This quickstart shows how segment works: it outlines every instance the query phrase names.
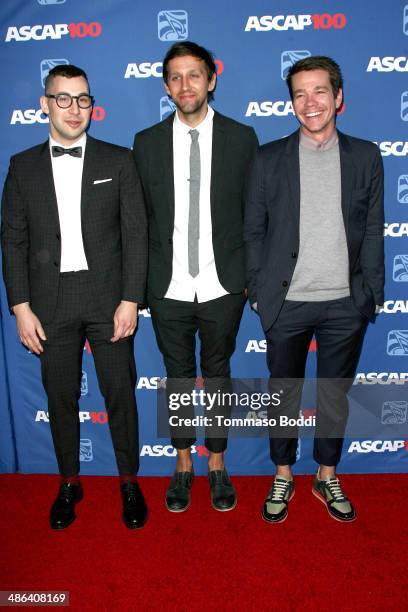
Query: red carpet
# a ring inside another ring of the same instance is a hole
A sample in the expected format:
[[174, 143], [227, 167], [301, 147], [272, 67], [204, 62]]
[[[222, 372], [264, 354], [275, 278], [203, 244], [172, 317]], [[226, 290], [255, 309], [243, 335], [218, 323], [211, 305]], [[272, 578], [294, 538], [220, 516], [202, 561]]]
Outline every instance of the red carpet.
[[[296, 495], [291, 503], [289, 518], [281, 525], [269, 525], [261, 520], [260, 508], [271, 481], [269, 477], [234, 477], [239, 503], [233, 512], [219, 513], [211, 509], [206, 478], [195, 478], [192, 505], [185, 514], [169, 514], [163, 502], [167, 478], [141, 478], [140, 482], [150, 507], [150, 520], [142, 531], [129, 531], [120, 522], [121, 507], [117, 479], [104, 477], [83, 477], [85, 498], [77, 507], [77, 521], [65, 531], [53, 532], [48, 527], [48, 511], [56, 492], [58, 478], [50, 476], [1, 475], [0, 480], [1, 528], [0, 590], [70, 590], [71, 610], [131, 611], [136, 610], [184, 611], [265, 610], [338, 610], [342, 612], [365, 610], [406, 609], [406, 556], [408, 479], [406, 475], [363, 475], [343, 476], [342, 481], [358, 512], [358, 520], [350, 524], [338, 523], [330, 518], [323, 504], [311, 495], [311, 477], [296, 477]], [[389, 518], [383, 517], [385, 507]]]

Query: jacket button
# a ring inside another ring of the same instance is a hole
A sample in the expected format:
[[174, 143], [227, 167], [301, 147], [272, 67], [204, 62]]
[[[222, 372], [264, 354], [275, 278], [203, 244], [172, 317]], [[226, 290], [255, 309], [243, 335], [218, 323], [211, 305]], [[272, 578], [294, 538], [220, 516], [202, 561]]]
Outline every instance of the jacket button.
[[292, 258], [296, 258], [297, 257], [297, 253], [296, 252], [292, 252], [291, 254]]
[[57, 232], [56, 237], [59, 241], [60, 239], [60, 234], [58, 233]]
[[169, 244], [172, 244], [173, 242], [172, 238], [169, 238], [168, 241]]
[[282, 285], [283, 287], [287, 287], [288, 286], [288, 282], [286, 280], [282, 282]]

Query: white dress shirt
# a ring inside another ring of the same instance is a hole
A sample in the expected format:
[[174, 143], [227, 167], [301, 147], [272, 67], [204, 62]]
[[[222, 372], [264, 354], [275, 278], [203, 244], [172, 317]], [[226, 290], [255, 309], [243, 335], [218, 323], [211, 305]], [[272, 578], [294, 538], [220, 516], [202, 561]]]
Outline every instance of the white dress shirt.
[[210, 198], [213, 120], [214, 112], [212, 108], [208, 106], [208, 111], [204, 120], [194, 128], [199, 132], [198, 140], [200, 151], [201, 172], [200, 177], [200, 201], [199, 274], [194, 278], [188, 273], [188, 239], [190, 155], [191, 139], [189, 132], [192, 128], [180, 120], [176, 111], [173, 127], [173, 156], [174, 178], [175, 211], [173, 241], [172, 279], [165, 297], [182, 301], [194, 301], [196, 295], [198, 302], [204, 302], [223, 296], [228, 293], [220, 284], [216, 270], [212, 239], [212, 227]]
[[83, 166], [86, 143], [86, 134], [83, 134], [80, 139], [67, 148], [82, 146], [82, 157], [78, 158], [67, 154], [56, 157], [52, 157], [52, 146], [62, 146], [50, 136], [49, 141], [54, 183], [56, 193], [61, 234], [61, 259], [60, 272], [87, 270], [88, 266], [84, 250], [81, 223], [81, 195]]

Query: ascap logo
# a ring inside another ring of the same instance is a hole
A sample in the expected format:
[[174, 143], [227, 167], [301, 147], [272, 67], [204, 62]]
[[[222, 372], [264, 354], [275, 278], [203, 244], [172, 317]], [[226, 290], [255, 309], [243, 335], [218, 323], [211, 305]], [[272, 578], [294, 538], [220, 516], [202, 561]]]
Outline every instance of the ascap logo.
[[129, 63], [127, 66], [124, 77], [126, 80], [132, 77], [137, 78], [145, 78], [154, 77], [161, 78], [163, 74], [162, 71], [162, 65], [163, 65], [161, 61], [157, 61], [152, 63], [153, 62]]
[[404, 424], [407, 422], [408, 402], [406, 401], [387, 401], [382, 404], [381, 424], [386, 425]]
[[[108, 421], [108, 414], [104, 411], [91, 411], [93, 412], [85, 411], [79, 411], [79, 419], [80, 423], [85, 423], [83, 422], [89, 421], [93, 424], [106, 424]], [[40, 422], [49, 423], [49, 415], [47, 411], [43, 410], [37, 410], [35, 417], [35, 422]]]
[[356, 385], [361, 384], [368, 385], [372, 385], [376, 384], [385, 385], [395, 384], [402, 385], [406, 384], [408, 381], [408, 372], [371, 372], [367, 373], [357, 373], [353, 384]]
[[9, 42], [13, 41], [20, 42], [26, 42], [31, 40], [40, 41], [48, 39], [60, 40], [63, 37], [68, 35], [72, 38], [99, 37], [102, 31], [102, 25], [98, 22], [93, 22], [89, 23], [81, 22], [80, 23], [35, 25], [34, 26], [26, 25], [20, 27], [14, 26], [8, 26], [5, 42]]
[[174, 104], [171, 99], [167, 96], [164, 96], [160, 98], [160, 120], [162, 121], [176, 110], [176, 108]]
[[408, 330], [398, 329], [400, 330], [393, 330], [389, 331], [387, 338], [387, 354], [391, 356], [408, 356]]
[[[143, 445], [142, 450], [141, 448], [140, 456], [161, 457], [163, 456], [168, 457], [173, 457], [177, 455], [177, 450], [173, 446], [169, 445], [152, 445]], [[191, 453], [196, 454], [200, 457], [201, 456], [208, 456], [208, 451], [204, 446], [200, 446], [192, 445], [191, 448]]]
[[92, 443], [91, 439], [80, 439], [79, 458], [80, 461], [87, 462], [93, 461], [93, 450]]
[[375, 142], [379, 147], [382, 157], [393, 156], [400, 157], [408, 155], [408, 141], [398, 141], [394, 142], [390, 141], [384, 141], [382, 142]]
[[387, 300], [379, 310], [379, 313], [391, 314], [400, 313], [408, 313], [408, 300]]
[[17, 109], [13, 111], [10, 122], [11, 125], [21, 124], [26, 125], [38, 123], [44, 124], [49, 122], [48, 116], [42, 113], [41, 109], [29, 109], [23, 110]]
[[285, 15], [278, 15], [274, 16], [270, 15], [260, 16], [249, 16], [245, 28], [246, 32], [253, 30], [258, 31], [272, 31], [303, 30], [311, 26], [316, 30], [320, 29], [325, 30], [333, 28], [336, 29], [343, 29], [347, 22], [346, 16], [342, 13], [337, 13], [333, 15], [326, 13], [325, 14]]
[[45, 59], [41, 61], [40, 66], [40, 73], [41, 83], [42, 87], [45, 87], [45, 80], [48, 75], [49, 71], [53, 68], [58, 65], [66, 65], [70, 64], [69, 60], [65, 58], [59, 59]]
[[177, 41], [186, 40], [188, 37], [188, 13], [184, 10], [162, 10], [157, 14], [158, 22], [158, 39], [165, 42], [172, 41]]
[[149, 308], [145, 308], [145, 309], [140, 310], [138, 314], [140, 315], [138, 316], [142, 316], [146, 318], [151, 318], [150, 310]]
[[160, 386], [164, 386], [166, 378], [162, 378], [158, 376], [154, 376], [156, 377], [140, 377], [137, 384], [137, 389], [142, 389], [155, 390], [159, 388]]
[[[266, 339], [258, 340], [254, 339], [249, 340], [245, 349], [245, 353], [251, 352], [264, 353], [267, 349], [267, 343]], [[316, 352], [316, 341], [314, 338], [309, 345], [309, 352]]]
[[287, 75], [292, 65], [298, 61], [307, 57], [311, 56], [311, 52], [308, 50], [284, 50], [281, 55], [281, 79], [286, 80]]
[[384, 236], [389, 237], [399, 237], [408, 236], [408, 223], [384, 223]]
[[393, 264], [393, 280], [396, 282], [408, 282], [408, 254], [399, 254], [394, 257]]
[[81, 385], [80, 391], [81, 393], [82, 398], [83, 397], [87, 395], [89, 390], [88, 387], [88, 379], [87, 374], [85, 370], [82, 370]]
[[[136, 78], [147, 78], [154, 77], [161, 78], [163, 75], [162, 69], [164, 64], [160, 61], [153, 62], [143, 61], [144, 62], [132, 63], [128, 63], [124, 76], [125, 80], [133, 77]], [[224, 62], [219, 59], [215, 59], [214, 62], [216, 64], [217, 72], [217, 76], [219, 76], [223, 73], [224, 69]]]
[[[49, 123], [48, 116], [42, 113], [41, 109], [17, 109], [13, 111], [10, 122], [10, 125], [30, 125], [38, 123], [43, 124]], [[91, 119], [95, 121], [102, 121], [105, 117], [106, 113], [104, 108], [99, 106], [95, 106], [92, 111]]]
[[377, 56], [375, 56], [370, 58], [367, 68], [367, 72], [371, 72], [375, 71], [382, 72], [390, 72], [394, 71], [401, 72], [408, 72], [408, 61], [407, 57], [403, 56], [398, 57], [388, 56], [382, 58]]
[[254, 102], [249, 102], [245, 116], [248, 117], [253, 115], [258, 116], [283, 116], [294, 115], [293, 105], [291, 101], [266, 101], [260, 102], [252, 101]]
[[399, 203], [408, 203], [408, 175], [399, 175], [398, 179], [397, 198]]
[[404, 121], [408, 121], [408, 91], [404, 91], [401, 96], [401, 119]]
[[377, 453], [392, 452], [396, 452], [402, 449], [408, 450], [408, 441], [400, 440], [373, 440], [365, 440], [361, 441], [353, 441], [350, 445], [348, 449], [348, 453], [354, 453], [352, 452], [363, 453], [370, 453], [372, 452]]

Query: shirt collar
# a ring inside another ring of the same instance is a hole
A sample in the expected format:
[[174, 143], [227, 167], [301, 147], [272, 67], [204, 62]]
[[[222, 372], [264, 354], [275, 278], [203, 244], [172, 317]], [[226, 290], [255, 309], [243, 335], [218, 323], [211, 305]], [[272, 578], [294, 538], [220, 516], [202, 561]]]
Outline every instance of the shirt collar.
[[330, 137], [326, 140], [322, 142], [318, 142], [309, 136], [305, 134], [301, 129], [299, 142], [301, 146], [308, 149], [321, 152], [329, 150], [334, 147], [338, 144], [338, 134], [336, 129]]
[[212, 128], [212, 124], [214, 115], [214, 111], [211, 106], [208, 106], [207, 114], [203, 121], [193, 128], [189, 126], [180, 120], [176, 111], [174, 119], [174, 130], [179, 134], [183, 134], [188, 135], [191, 129], [197, 129], [199, 133], [203, 133], [208, 131]]
[[[71, 148], [79, 146], [81, 146], [83, 150], [82, 151], [82, 159], [83, 159], [85, 151], [87, 134], [85, 133], [81, 135], [81, 136], [76, 142], [72, 143], [69, 147], [65, 146], [64, 148]], [[50, 135], [49, 136], [49, 141], [50, 151], [52, 146], [63, 146]]]

